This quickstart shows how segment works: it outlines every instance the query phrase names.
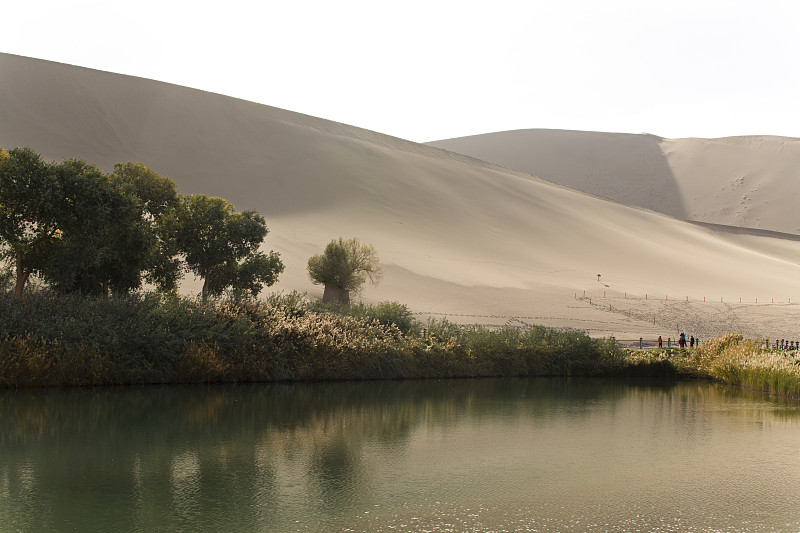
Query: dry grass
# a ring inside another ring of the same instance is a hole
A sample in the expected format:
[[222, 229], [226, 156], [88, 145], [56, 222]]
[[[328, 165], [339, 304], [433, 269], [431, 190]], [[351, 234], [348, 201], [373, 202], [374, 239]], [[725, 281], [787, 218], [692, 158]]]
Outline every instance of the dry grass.
[[110, 299], [63, 296], [34, 291], [22, 303], [6, 293], [0, 299], [0, 387], [137, 383], [165, 383], [418, 378], [546, 375], [602, 375], [610, 365], [617, 364], [620, 352], [613, 341], [591, 339], [585, 333], [560, 331], [538, 327], [523, 331], [509, 328], [497, 331], [478, 328], [461, 328], [445, 322], [431, 322], [424, 327], [407, 322], [408, 311], [400, 304], [383, 304], [372, 309], [355, 309], [353, 317], [339, 312], [317, 311], [300, 301], [246, 302], [223, 301], [203, 304], [195, 300], [144, 295]]
[[693, 352], [689, 362], [701, 376], [705, 376], [750, 390], [760, 391], [772, 395], [793, 398], [800, 398], [800, 360], [796, 351], [785, 351], [765, 349], [762, 342], [746, 339], [740, 334], [729, 334], [723, 337], [709, 341]]
[[695, 350], [673, 348], [642, 351], [624, 351], [612, 339], [594, 339], [582, 332], [562, 331], [538, 326], [525, 329], [506, 328], [498, 330], [457, 326], [442, 320], [422, 325], [408, 322], [408, 309], [396, 303], [350, 310], [321, 308], [294, 295], [265, 302], [218, 301], [206, 304], [186, 298], [169, 298], [148, 294], [109, 299], [54, 295], [35, 290], [21, 302], [8, 293], [0, 293], [0, 387], [175, 383], [513, 376], [589, 376], [686, 377], [712, 379], [783, 397], [800, 398], [800, 363], [796, 353], [762, 349], [760, 343], [735, 334], [709, 340]]

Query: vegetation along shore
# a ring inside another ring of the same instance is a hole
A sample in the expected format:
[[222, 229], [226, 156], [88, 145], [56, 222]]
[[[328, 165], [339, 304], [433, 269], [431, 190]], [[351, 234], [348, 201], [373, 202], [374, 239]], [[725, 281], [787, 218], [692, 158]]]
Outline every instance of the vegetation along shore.
[[564, 331], [542, 327], [493, 329], [457, 326], [441, 320], [422, 324], [414, 320], [407, 306], [396, 303], [339, 305], [310, 301], [298, 293], [274, 294], [263, 301], [227, 299], [210, 301], [149, 293], [104, 297], [76, 294], [63, 295], [43, 290], [29, 290], [21, 303], [9, 289], [0, 293], [0, 387], [16, 387], [274, 381], [529, 376], [576, 376], [705, 378], [788, 398], [800, 398], [800, 365], [795, 354], [764, 349], [761, 344], [734, 334], [708, 341], [695, 350], [663, 349], [632, 351], [619, 347], [614, 339], [596, 339], [577, 331]]

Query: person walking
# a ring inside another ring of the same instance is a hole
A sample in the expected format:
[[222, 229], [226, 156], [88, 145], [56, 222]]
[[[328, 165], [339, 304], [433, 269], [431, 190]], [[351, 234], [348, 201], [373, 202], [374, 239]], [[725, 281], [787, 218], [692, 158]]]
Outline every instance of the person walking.
[[694, 348], [695, 344], [695, 340], [694, 336], [691, 336], [690, 339], [690, 348]]
[[663, 347], [663, 343], [662, 338], [659, 334], [658, 341], [658, 347], [661, 348]]
[[680, 333], [679, 344], [680, 348], [685, 348], [686, 344], [686, 337], [684, 332], [682, 332]]

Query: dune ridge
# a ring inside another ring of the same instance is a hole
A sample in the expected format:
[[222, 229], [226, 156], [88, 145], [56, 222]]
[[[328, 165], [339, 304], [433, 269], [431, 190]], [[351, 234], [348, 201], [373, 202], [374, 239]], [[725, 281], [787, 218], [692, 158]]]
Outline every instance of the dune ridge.
[[[704, 299], [726, 302], [775, 297], [800, 301], [800, 242], [773, 235], [737, 235], [688, 223], [645, 208], [623, 205], [575, 190], [570, 183], [554, 184], [525, 171], [513, 170], [466, 155], [280, 109], [159, 82], [0, 53], [0, 147], [31, 146], [48, 158], [81, 157], [107, 170], [117, 161], [139, 161], [177, 182], [179, 192], [224, 196], [240, 209], [256, 209], [266, 217], [270, 230], [265, 247], [280, 252], [287, 268], [275, 290], [298, 290], [318, 298], [323, 290], [307, 281], [305, 262], [332, 238], [356, 236], [376, 246], [386, 274], [381, 285], [364, 290], [365, 301], [396, 300], [407, 304], [422, 317], [448, 317], [457, 322], [523, 325], [529, 323], [584, 329], [594, 335], [651, 336], [686, 327], [706, 336], [712, 329], [691, 313], [662, 319], [660, 301], [698, 305]], [[608, 134], [580, 138], [596, 158], [610, 157], [608, 145], [620, 140], [651, 152], [662, 151], [666, 139]], [[794, 306], [780, 314], [787, 322], [746, 317], [738, 322], [754, 331], [789, 327]], [[653, 164], [649, 155], [638, 155], [612, 188], [629, 190], [639, 170]], [[655, 168], [665, 180], [660, 193], [676, 202], [686, 196], [670, 178], [663, 160]], [[184, 288], [196, 291], [190, 280]]]
[[482, 159], [625, 204], [643, 207], [684, 220], [800, 234], [800, 224], [787, 214], [792, 212], [793, 192], [800, 177], [800, 139], [766, 135], [754, 135], [708, 139], [699, 138], [667, 139], [648, 134], [614, 134], [595, 132], [532, 129], [501, 132], [437, 141], [426, 144]]

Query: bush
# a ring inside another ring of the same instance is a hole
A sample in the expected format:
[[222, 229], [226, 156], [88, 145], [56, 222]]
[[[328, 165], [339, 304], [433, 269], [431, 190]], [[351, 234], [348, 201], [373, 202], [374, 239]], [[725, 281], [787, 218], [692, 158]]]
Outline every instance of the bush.
[[421, 331], [421, 327], [414, 318], [412, 312], [406, 305], [395, 302], [383, 302], [376, 304], [357, 303], [353, 304], [338, 302], [325, 302], [321, 300], [309, 301], [306, 294], [293, 291], [287, 294], [281, 292], [270, 294], [265, 301], [267, 305], [275, 306], [290, 309], [295, 313], [308, 311], [320, 313], [331, 313], [344, 316], [374, 320], [381, 324], [389, 326], [393, 324], [399, 328], [404, 334], [417, 334]]
[[374, 379], [540, 375], [593, 375], [601, 371], [616, 347], [581, 333], [536, 328], [526, 331], [508, 328], [497, 331], [481, 328], [462, 328], [444, 321], [431, 321], [424, 330], [414, 321], [407, 307], [396, 303], [334, 307], [308, 302], [297, 293], [273, 295], [267, 303], [251, 301], [223, 301], [203, 303], [195, 299], [144, 294], [104, 299], [77, 295], [56, 295], [38, 290], [22, 301], [5, 292], [0, 297], [0, 386], [74, 385], [87, 384], [216, 382], [295, 380]]
[[0, 291], [4, 292], [12, 290], [14, 277], [13, 273], [10, 267], [0, 262]]

